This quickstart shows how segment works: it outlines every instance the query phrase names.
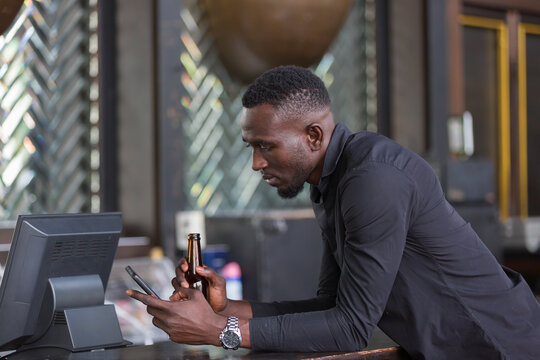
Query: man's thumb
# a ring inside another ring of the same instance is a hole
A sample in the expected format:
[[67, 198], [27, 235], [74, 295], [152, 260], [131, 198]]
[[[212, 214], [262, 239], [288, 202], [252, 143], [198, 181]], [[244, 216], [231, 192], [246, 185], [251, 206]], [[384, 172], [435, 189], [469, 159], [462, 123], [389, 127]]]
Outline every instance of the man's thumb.
[[212, 269], [206, 266], [197, 266], [196, 269], [197, 274], [203, 277], [208, 279], [209, 278], [212, 276]]

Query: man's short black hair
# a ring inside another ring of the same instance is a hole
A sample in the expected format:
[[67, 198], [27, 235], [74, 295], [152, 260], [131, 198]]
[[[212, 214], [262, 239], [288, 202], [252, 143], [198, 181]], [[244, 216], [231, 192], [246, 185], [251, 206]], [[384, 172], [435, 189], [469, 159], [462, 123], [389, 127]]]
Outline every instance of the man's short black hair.
[[242, 98], [242, 103], [245, 108], [252, 108], [259, 105], [265, 104], [269, 104], [286, 111], [290, 113], [298, 114], [325, 109], [330, 106], [330, 100], [328, 92], [322, 80], [308, 69], [302, 67], [291, 65], [281, 66], [268, 70], [258, 77], [248, 88]]

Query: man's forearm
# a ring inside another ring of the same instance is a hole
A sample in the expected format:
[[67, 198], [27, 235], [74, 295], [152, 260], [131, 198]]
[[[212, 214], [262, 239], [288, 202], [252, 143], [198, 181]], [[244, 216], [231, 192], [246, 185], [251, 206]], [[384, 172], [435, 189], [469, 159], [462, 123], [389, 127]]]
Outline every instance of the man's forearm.
[[224, 310], [219, 313], [220, 315], [229, 316], [236, 316], [242, 319], [249, 319], [253, 317], [252, 309], [251, 305], [248, 301], [242, 300], [228, 300], [227, 306]]
[[249, 348], [251, 348], [251, 340], [250, 335], [249, 320], [247, 319], [240, 319], [239, 321], [239, 325], [242, 337], [242, 341], [241, 342], [240, 347]]
[[228, 300], [227, 307], [221, 312], [218, 314], [225, 316], [237, 316], [239, 319], [239, 325], [241, 333], [242, 339], [240, 346], [246, 348], [251, 348], [251, 344], [249, 324], [249, 320], [253, 317], [251, 304], [247, 301], [241, 300]]
[[252, 302], [251, 305], [252, 313], [253, 317], [260, 317], [275, 316], [290, 313], [294, 313], [309, 312], [329, 309], [335, 306], [336, 302], [335, 296], [327, 295], [321, 295], [311, 299], [290, 301], [268, 302]]

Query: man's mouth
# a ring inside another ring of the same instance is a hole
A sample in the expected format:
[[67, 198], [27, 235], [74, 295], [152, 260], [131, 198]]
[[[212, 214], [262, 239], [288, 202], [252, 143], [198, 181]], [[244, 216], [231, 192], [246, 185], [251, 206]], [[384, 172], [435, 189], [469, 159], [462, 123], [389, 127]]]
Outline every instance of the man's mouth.
[[262, 177], [265, 182], [271, 186], [276, 186], [277, 184], [278, 179], [274, 176], [269, 174], [263, 174]]

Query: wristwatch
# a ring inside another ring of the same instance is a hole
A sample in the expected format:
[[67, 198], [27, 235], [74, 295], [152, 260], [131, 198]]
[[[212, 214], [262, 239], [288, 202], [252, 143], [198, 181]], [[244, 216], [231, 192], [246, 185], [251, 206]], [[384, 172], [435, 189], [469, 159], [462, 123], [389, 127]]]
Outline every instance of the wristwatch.
[[219, 339], [224, 349], [229, 349], [236, 350], [239, 346], [241, 342], [242, 338], [241, 337], [241, 333], [238, 324], [238, 317], [234, 316], [229, 316], [227, 320], [227, 324], [220, 334]]

